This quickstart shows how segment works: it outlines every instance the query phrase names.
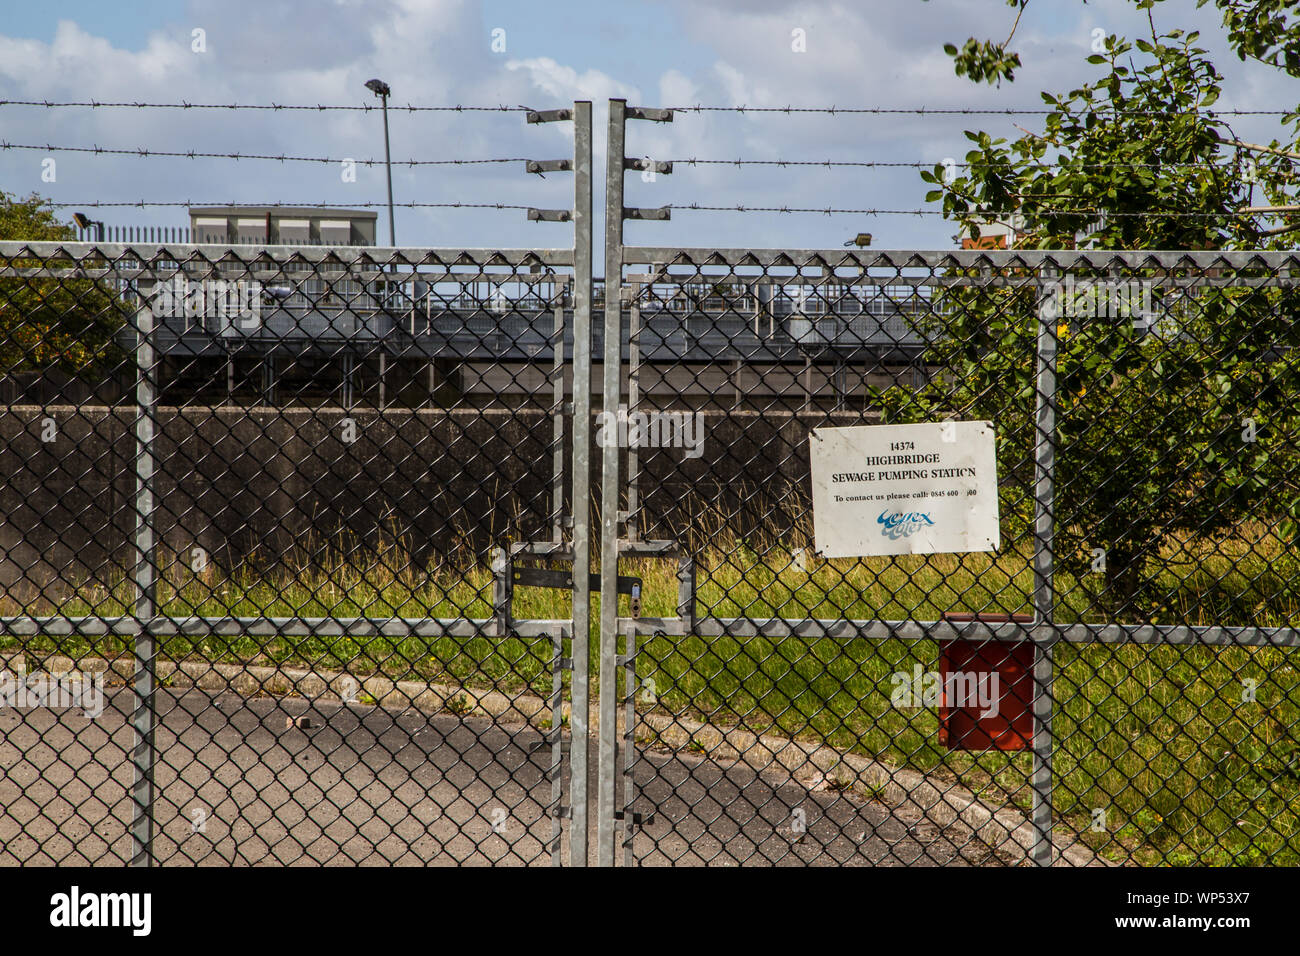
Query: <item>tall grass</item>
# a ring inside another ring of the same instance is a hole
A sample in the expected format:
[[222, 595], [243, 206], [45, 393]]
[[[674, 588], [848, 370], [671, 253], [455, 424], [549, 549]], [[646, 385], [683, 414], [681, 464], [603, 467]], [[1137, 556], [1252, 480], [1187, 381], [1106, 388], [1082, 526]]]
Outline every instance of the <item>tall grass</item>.
[[[1300, 864], [1300, 680], [1295, 649], [1068, 644], [1055, 649], [1055, 811], [1105, 855], [1126, 860], [1180, 864]], [[1028, 754], [950, 752], [938, 744], [936, 713], [891, 705], [892, 674], [938, 667], [934, 641], [656, 635], [639, 639], [638, 678], [653, 680], [658, 710], [751, 730], [806, 737], [963, 783], [999, 802], [1028, 807]], [[1030, 609], [1033, 576], [1028, 547], [1010, 547], [998, 555], [920, 556], [823, 562], [807, 572], [796, 570], [787, 542], [732, 542], [717, 534], [697, 555], [698, 616], [933, 620], [945, 612], [1024, 613]], [[418, 565], [400, 536], [389, 534], [364, 547], [353, 541], [312, 546], [269, 567], [253, 559], [227, 572], [211, 566], [197, 573], [175, 558], [166, 560], [158, 595], [161, 612], [173, 616], [491, 618], [492, 577], [483, 555]], [[174, 636], [161, 641], [166, 658], [298, 665], [545, 693], [550, 687], [550, 639], [343, 637]], [[1300, 615], [1300, 575], [1294, 553], [1257, 527], [1218, 539], [1172, 541], [1149, 584], [1152, 620], [1161, 623], [1294, 625]], [[641, 558], [623, 562], [619, 572], [642, 577], [645, 617], [676, 615], [677, 571], [672, 562]], [[1100, 622], [1110, 619], [1095, 581], [1058, 576], [1058, 620]], [[68, 615], [129, 613], [133, 594], [128, 582], [82, 589], [49, 608]], [[126, 653], [124, 639], [44, 636], [22, 640], [31, 656]], [[568, 592], [520, 587], [513, 592], [515, 618], [568, 618], [571, 612]], [[1089, 832], [1095, 809], [1106, 810], [1107, 832]]]

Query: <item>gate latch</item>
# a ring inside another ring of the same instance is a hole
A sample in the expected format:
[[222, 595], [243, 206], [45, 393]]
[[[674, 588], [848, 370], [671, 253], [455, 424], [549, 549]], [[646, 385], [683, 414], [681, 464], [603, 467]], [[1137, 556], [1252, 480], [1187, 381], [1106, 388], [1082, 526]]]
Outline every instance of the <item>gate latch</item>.
[[[526, 587], [538, 587], [571, 590], [574, 586], [573, 572], [568, 571], [516, 566], [512, 568], [511, 578], [514, 585]], [[642, 579], [638, 577], [628, 576], [618, 576], [616, 580], [616, 594], [629, 594], [631, 598], [631, 616], [635, 618], [640, 616]], [[593, 573], [589, 575], [589, 591], [598, 592], [601, 586], [600, 575]]]
[[[652, 812], [647, 815], [634, 811], [631, 815], [632, 819], [631, 821], [633, 826], [640, 826], [653, 825], [656, 821], [655, 813]], [[616, 820], [621, 820], [625, 819], [625, 815], [623, 811], [616, 811], [613, 815]]]

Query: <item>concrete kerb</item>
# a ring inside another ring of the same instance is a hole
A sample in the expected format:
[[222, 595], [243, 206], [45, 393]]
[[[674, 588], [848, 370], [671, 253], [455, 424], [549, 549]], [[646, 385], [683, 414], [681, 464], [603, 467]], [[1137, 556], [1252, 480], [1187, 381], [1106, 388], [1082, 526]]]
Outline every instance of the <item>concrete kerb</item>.
[[[677, 716], [638, 713], [637, 739], [678, 751], [693, 745], [711, 760], [740, 762], [758, 773], [780, 770], [808, 789], [853, 791], [901, 813], [944, 827], [956, 824], [969, 828], [975, 838], [1017, 863], [1026, 863], [1033, 840], [1032, 824], [1017, 810], [989, 805], [965, 787], [938, 783], [917, 771], [901, 768], [814, 742], [719, 727]], [[156, 679], [164, 687], [192, 687], [211, 692], [233, 692], [242, 696], [267, 695], [372, 705], [396, 711], [453, 712], [463, 716], [487, 716], [506, 723], [521, 723], [547, 728], [552, 713], [548, 701], [531, 694], [509, 695], [500, 691], [328, 671], [192, 661], [156, 663]], [[110, 672], [125, 684], [131, 680], [133, 659], [72, 658], [56, 655], [40, 659], [27, 673]], [[1058, 829], [1057, 861], [1072, 866], [1111, 866], [1069, 832]], [[12, 671], [24, 652], [0, 652], [0, 668]], [[597, 701], [592, 703], [588, 727], [598, 726]], [[620, 736], [625, 732], [623, 709], [619, 710]], [[572, 707], [565, 701], [561, 713], [568, 719]]]

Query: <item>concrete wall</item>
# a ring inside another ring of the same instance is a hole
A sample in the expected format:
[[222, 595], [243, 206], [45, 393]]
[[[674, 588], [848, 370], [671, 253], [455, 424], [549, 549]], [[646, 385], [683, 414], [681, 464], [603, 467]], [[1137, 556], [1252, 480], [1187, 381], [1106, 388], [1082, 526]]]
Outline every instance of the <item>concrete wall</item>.
[[[156, 524], [166, 557], [203, 547], [218, 567], [229, 568], [249, 559], [269, 565], [289, 554], [350, 540], [373, 543], [383, 531], [398, 537], [416, 560], [484, 561], [490, 547], [511, 541], [549, 538], [553, 421], [542, 409], [375, 410], [307, 409], [162, 407], [158, 410]], [[0, 408], [0, 588], [23, 605], [40, 593], [54, 600], [89, 581], [109, 585], [130, 572], [136, 479], [133, 406], [12, 406]], [[735, 411], [705, 413], [703, 457], [689, 460], [681, 448], [641, 449], [641, 529], [644, 536], [708, 538], [720, 518], [737, 534], [797, 532], [808, 492], [807, 435], [810, 426], [867, 422], [861, 414]], [[344, 443], [345, 418], [355, 420], [356, 441]], [[593, 440], [593, 487], [599, 486], [599, 450]]]
[[[539, 412], [496, 410], [395, 412], [253, 408], [161, 408], [158, 413], [156, 527], [169, 552], [186, 554], [195, 546], [203, 547], [220, 567], [231, 567], [247, 557], [271, 563], [293, 550], [320, 548], [350, 535], [372, 543], [383, 530], [400, 537], [419, 561], [510, 536], [540, 536], [548, 521], [551, 421]], [[86, 579], [107, 584], [125, 574], [132, 560], [131, 537], [135, 522], [134, 408], [10, 406], [0, 412], [0, 587], [21, 601], [38, 589], [53, 597]], [[355, 441], [344, 442], [345, 418], [355, 420]]]

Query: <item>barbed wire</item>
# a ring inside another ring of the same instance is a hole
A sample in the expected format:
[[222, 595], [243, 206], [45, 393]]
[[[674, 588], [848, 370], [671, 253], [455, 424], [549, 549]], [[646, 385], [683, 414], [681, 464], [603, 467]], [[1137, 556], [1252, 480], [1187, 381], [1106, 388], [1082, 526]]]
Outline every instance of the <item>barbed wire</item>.
[[[692, 106], [672, 106], [663, 108], [675, 113], [731, 112], [740, 113], [779, 113], [790, 114], [803, 113], [836, 115], [841, 114], [941, 115], [1050, 115], [1059, 111], [1047, 109], [1009, 108], [897, 108], [875, 107], [796, 107], [791, 105], [782, 107], [715, 106], [696, 105]], [[1296, 110], [1225, 110], [1205, 110], [1205, 116], [1292, 115]], [[1135, 109], [1131, 110], [1099, 109], [1093, 113], [1106, 115], [1163, 116], [1168, 115], [1168, 110], [1153, 110]]]
[[[348, 203], [343, 207], [338, 203], [285, 202], [273, 203], [166, 201], [97, 201], [90, 202], [69, 202], [65, 201], [49, 202], [44, 204], [54, 208], [106, 208], [113, 207], [136, 208], [159, 207], [186, 207], [193, 208], [216, 207], [243, 208], [318, 208], [327, 209], [350, 208], [388, 208], [388, 202], [372, 202]], [[465, 203], [393, 202], [392, 206], [403, 208], [462, 208], [516, 210], [529, 210], [532, 206], [500, 203]]]
[[[864, 168], [908, 168], [931, 169], [937, 166], [948, 166], [958, 168], [969, 168], [977, 164], [965, 162], [886, 161], [792, 160], [777, 159], [771, 160], [745, 159], [701, 159], [693, 158], [666, 160], [676, 165], [695, 166], [711, 165], [732, 166], [822, 167], [827, 168], [847, 167]], [[1229, 162], [1221, 163], [1204, 162], [1196, 163], [1145, 163], [1116, 161], [1107, 163], [1058, 164], [1073, 169], [1105, 169], [1119, 167], [1161, 169], [1232, 169], [1234, 164]], [[1040, 168], [1058, 168], [1053, 164], [1040, 164]]]
[[[690, 203], [686, 204], [667, 204], [663, 208], [678, 210], [753, 213], [757, 212], [794, 214], [803, 213], [827, 215], [905, 215], [950, 217], [942, 210], [923, 209], [843, 208], [825, 207], [749, 206], [741, 204], [733, 206], [715, 206]], [[1085, 215], [1089, 216], [1167, 218], [1199, 218], [1214, 219], [1229, 216], [1253, 216], [1261, 213], [1244, 210], [1199, 213], [1193, 212], [1137, 211], [1115, 211], [1098, 208], [1043, 208], [1029, 210], [1032, 215]], [[1013, 214], [1001, 211], [972, 209], [966, 215], [981, 217], [1005, 217]]]
[[[1049, 115], [1057, 111], [1048, 109], [1006, 108], [857, 107], [759, 106], [717, 106], [698, 105], [665, 107], [672, 112], [689, 113], [716, 112], [851, 115]], [[85, 100], [81, 101], [11, 100], [0, 99], [0, 106], [20, 106], [46, 108], [108, 108], [300, 111], [369, 111], [383, 109], [382, 105], [367, 103], [357, 105], [339, 104], [278, 104], [161, 102]], [[533, 108], [520, 105], [402, 105], [389, 103], [389, 110], [415, 112], [527, 112]], [[1204, 111], [1206, 116], [1293, 115], [1294, 110], [1262, 110], [1224, 109]], [[1130, 110], [1098, 109], [1097, 114], [1166, 116], [1168, 111], [1134, 109]]]
[[[386, 161], [372, 158], [298, 156], [285, 154], [256, 154], [236, 152], [209, 152], [194, 150], [168, 150], [139, 147], [133, 148], [12, 143], [0, 140], [0, 150], [17, 150], [134, 156], [140, 158], [201, 158], [330, 164], [349, 162], [368, 167], [383, 166]], [[969, 168], [977, 164], [965, 162], [847, 160], [727, 159], [706, 159], [692, 157], [668, 160], [677, 166], [746, 166], [848, 168], [906, 168], [929, 169], [938, 166]], [[1156, 169], [1233, 169], [1233, 163], [1164, 163], [1110, 162], [1102, 163], [1067, 164], [1070, 168], [1105, 169], [1118, 167]], [[502, 164], [528, 162], [528, 157], [491, 157], [466, 159], [394, 159], [391, 165], [412, 167]], [[1050, 164], [1043, 164], [1043, 168], [1052, 168]]]
[[[13, 100], [0, 99], [0, 106], [19, 106], [49, 108], [105, 108], [237, 110], [296, 111], [361, 111], [382, 110], [382, 105], [364, 103], [359, 105], [325, 104], [308, 105], [304, 104], [191, 103], [183, 101], [178, 103], [142, 102], [117, 101], [113, 102], [83, 101]], [[527, 112], [530, 108], [522, 106], [482, 106], [476, 105], [432, 106], [388, 104], [388, 109], [395, 111], [422, 112]]]
[[[212, 158], [237, 160], [263, 160], [283, 162], [301, 162], [327, 164], [338, 164], [349, 162], [365, 166], [384, 165], [385, 160], [297, 156], [230, 152], [173, 151], [142, 148], [115, 148], [96, 146], [85, 147], [44, 144], [19, 144], [0, 140], [0, 150], [28, 150], [52, 152], [67, 152], [137, 156], [141, 158]], [[507, 157], [503, 158], [425, 160], [412, 159], [391, 161], [394, 166], [430, 166], [492, 164], [526, 162], [526, 157]]]

